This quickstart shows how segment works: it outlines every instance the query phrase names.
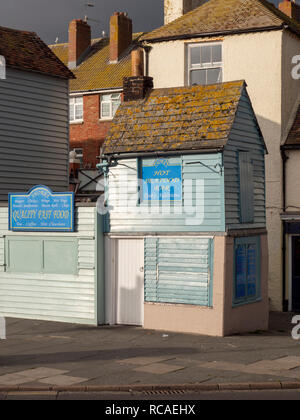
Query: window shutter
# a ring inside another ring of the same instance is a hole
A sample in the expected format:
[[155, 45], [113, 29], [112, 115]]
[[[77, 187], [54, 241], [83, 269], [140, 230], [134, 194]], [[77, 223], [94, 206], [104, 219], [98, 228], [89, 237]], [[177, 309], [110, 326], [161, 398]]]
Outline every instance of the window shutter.
[[254, 197], [253, 174], [253, 166], [249, 152], [239, 152], [239, 180], [240, 192], [239, 190], [240, 200], [239, 202], [240, 206], [240, 223], [253, 223], [254, 219]]

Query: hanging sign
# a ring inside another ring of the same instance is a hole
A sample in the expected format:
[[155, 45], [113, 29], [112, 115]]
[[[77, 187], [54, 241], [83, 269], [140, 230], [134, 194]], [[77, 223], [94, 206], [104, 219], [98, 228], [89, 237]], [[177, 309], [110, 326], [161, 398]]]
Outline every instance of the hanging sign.
[[181, 165], [170, 165], [168, 159], [158, 159], [150, 166], [142, 166], [143, 192], [143, 201], [176, 201], [182, 199], [182, 182]]
[[53, 193], [48, 187], [40, 185], [32, 188], [28, 193], [9, 193], [9, 230], [16, 231], [33, 231], [70, 232], [74, 231], [74, 193], [70, 192], [62, 193]]

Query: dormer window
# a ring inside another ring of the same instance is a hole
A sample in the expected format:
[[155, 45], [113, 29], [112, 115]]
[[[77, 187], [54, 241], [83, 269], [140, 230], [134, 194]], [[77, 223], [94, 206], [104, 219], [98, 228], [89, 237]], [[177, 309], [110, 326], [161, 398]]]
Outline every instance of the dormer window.
[[188, 83], [190, 86], [195, 85], [205, 85], [217, 83], [221, 83], [223, 79], [222, 62], [222, 47], [221, 43], [215, 44], [204, 43], [206, 44], [190, 44], [188, 47]]
[[81, 96], [79, 97], [74, 97], [70, 98], [70, 122], [82, 122], [83, 120], [83, 97]]

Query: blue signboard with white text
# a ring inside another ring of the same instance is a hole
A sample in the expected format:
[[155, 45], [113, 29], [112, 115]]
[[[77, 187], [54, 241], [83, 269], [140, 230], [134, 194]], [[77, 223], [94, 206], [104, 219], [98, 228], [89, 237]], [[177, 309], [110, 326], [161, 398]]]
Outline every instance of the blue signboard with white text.
[[182, 174], [181, 165], [170, 165], [168, 159], [156, 159], [153, 164], [150, 166], [143, 165], [142, 169], [143, 191], [143, 201], [169, 201], [167, 200], [176, 201], [182, 199]]
[[74, 193], [70, 192], [62, 193], [56, 193], [51, 191], [48, 187], [40, 185], [32, 188], [28, 193], [9, 193], [9, 230], [16, 231], [23, 231], [70, 232], [74, 231]]

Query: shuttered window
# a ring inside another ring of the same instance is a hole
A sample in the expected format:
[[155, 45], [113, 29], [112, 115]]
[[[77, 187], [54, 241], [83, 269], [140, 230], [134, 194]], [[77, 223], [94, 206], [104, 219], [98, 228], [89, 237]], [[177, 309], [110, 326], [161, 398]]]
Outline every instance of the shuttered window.
[[145, 238], [145, 301], [153, 302], [191, 304], [205, 306], [212, 306], [212, 240], [207, 238], [178, 239], [174, 238]]
[[254, 196], [253, 173], [253, 165], [250, 153], [243, 151], [238, 152], [239, 166], [239, 196], [240, 218], [240, 223], [254, 223]]
[[237, 238], [235, 241], [235, 258], [234, 291], [234, 303], [246, 303], [260, 298], [260, 237], [247, 237], [245, 238]]
[[78, 271], [77, 265], [78, 257], [78, 244], [76, 238], [48, 238], [15, 236], [6, 238], [6, 264], [8, 272], [23, 273], [40, 273], [63, 274], [76, 274]]

